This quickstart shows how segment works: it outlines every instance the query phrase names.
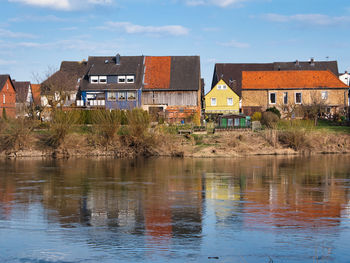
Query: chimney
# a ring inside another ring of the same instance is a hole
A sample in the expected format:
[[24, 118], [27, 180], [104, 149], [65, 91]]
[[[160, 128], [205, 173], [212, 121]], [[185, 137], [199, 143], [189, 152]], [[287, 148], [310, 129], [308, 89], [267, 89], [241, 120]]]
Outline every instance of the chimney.
[[116, 56], [116, 65], [120, 65], [120, 55], [119, 52]]

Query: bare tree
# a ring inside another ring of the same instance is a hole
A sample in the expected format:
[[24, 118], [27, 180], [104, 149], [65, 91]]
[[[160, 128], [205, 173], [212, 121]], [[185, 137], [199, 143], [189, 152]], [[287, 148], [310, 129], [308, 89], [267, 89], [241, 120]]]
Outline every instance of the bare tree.
[[325, 112], [326, 106], [326, 102], [328, 94], [329, 93], [325, 93], [325, 95], [323, 98], [319, 90], [311, 90], [309, 94], [309, 98], [303, 102], [302, 107], [301, 105], [304, 114], [304, 118], [311, 119], [315, 120], [314, 121], [314, 125], [317, 126], [319, 117]]

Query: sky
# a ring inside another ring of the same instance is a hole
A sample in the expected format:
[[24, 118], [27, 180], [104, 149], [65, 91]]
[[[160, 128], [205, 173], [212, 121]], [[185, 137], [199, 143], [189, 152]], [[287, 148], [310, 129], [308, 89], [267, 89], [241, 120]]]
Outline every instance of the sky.
[[0, 74], [10, 74], [13, 79], [36, 81], [44, 79], [47, 73], [59, 68], [62, 61], [80, 61], [91, 56], [113, 56], [117, 54], [132, 56], [145, 55], [159, 56], [180, 55], [199, 55], [201, 60], [201, 72], [205, 82], [207, 92], [210, 88], [215, 63], [265, 63], [277, 61], [305, 61], [312, 57], [316, 60], [337, 60], [340, 73], [350, 69], [350, 37], [347, 31], [350, 25], [350, 2], [346, 0], [132, 0], [0, 0]]

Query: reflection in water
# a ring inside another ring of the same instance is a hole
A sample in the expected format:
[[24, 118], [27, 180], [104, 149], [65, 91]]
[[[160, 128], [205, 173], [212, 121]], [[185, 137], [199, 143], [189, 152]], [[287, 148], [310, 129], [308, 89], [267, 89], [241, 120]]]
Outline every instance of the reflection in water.
[[[350, 241], [350, 172], [350, 156], [338, 156], [296, 157], [257, 157], [245, 159], [183, 159], [113, 160], [8, 160], [0, 162], [0, 236], [8, 236], [7, 240], [0, 240], [0, 247], [6, 248], [4, 253], [0, 255], [0, 261], [9, 260], [22, 262], [53, 261], [61, 260], [71, 262], [95, 260], [113, 263], [116, 255], [120, 261], [135, 261], [163, 262], [165, 258], [170, 261], [206, 261], [211, 256], [218, 256], [228, 262], [258, 262], [268, 262], [269, 257], [292, 262], [319, 260], [345, 262], [350, 255], [345, 244]], [[26, 238], [19, 239], [23, 232], [27, 234]]]

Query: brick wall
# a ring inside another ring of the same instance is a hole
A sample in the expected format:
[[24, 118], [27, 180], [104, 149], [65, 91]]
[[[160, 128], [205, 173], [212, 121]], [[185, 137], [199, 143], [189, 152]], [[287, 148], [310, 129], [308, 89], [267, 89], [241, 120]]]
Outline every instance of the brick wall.
[[0, 92], [0, 117], [2, 117], [3, 109], [4, 108], [5, 108], [7, 117], [15, 118], [16, 114], [16, 94], [11, 82], [9, 78], [5, 83], [4, 87], [0, 87], [2, 88]]

